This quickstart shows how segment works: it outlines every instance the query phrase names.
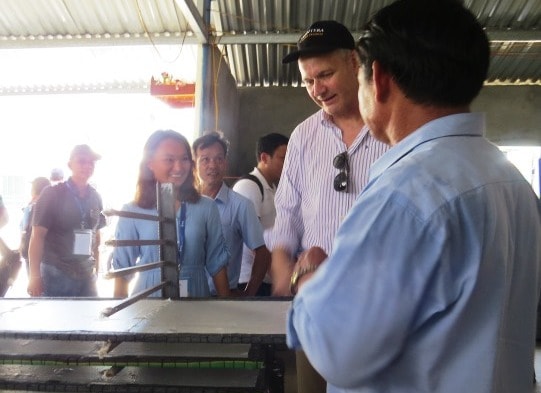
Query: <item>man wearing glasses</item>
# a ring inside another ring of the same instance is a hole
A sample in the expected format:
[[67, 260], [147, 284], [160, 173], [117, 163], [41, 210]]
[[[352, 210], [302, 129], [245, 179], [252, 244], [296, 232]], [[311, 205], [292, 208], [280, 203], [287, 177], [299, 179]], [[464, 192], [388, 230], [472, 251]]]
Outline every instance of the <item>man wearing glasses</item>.
[[[283, 64], [297, 61], [308, 95], [321, 109], [298, 125], [291, 135], [282, 175], [275, 198], [277, 215], [274, 228], [267, 241], [272, 253], [272, 275], [274, 295], [285, 296], [291, 295], [289, 284], [297, 279], [298, 275], [292, 276], [294, 262], [302, 251], [314, 246], [320, 246], [326, 253], [330, 253], [334, 237], [337, 229], [368, 180], [368, 168], [388, 147], [371, 136], [360, 115], [357, 95], [358, 83], [357, 79], [358, 61], [356, 56], [354, 39], [346, 27], [336, 21], [317, 21], [299, 39], [296, 50], [284, 57]], [[298, 392], [323, 392], [326, 384], [319, 377], [319, 383], [310, 385], [319, 376], [305, 376], [301, 363], [305, 360], [300, 353], [297, 360], [298, 376]]]
[[530, 184], [493, 143], [485, 139], [485, 114], [471, 112], [470, 107], [486, 81], [490, 60], [490, 44], [485, 31], [471, 11], [457, 0], [398, 0], [378, 11], [367, 24], [358, 44], [361, 67], [358, 75], [360, 110], [373, 135], [392, 146], [371, 168], [369, 182], [336, 233], [334, 249], [326, 259], [322, 249], [312, 248], [299, 257], [295, 272], [309, 271], [293, 287], [297, 293], [288, 316], [288, 345], [292, 348], [302, 347], [312, 363], [328, 382], [328, 393], [394, 392], [481, 393], [531, 392], [535, 343], [536, 313], [541, 284], [541, 204]]

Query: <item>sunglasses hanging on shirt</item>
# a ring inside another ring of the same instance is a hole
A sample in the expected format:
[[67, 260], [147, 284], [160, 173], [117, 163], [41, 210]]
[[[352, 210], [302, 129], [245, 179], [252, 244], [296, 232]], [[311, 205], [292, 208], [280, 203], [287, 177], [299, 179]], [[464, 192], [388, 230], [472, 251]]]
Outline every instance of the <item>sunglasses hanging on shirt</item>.
[[340, 171], [334, 179], [334, 190], [340, 192], [344, 191], [347, 192], [349, 181], [349, 165], [347, 151], [343, 151], [345, 152], [341, 153], [334, 157], [333, 162], [333, 166]]

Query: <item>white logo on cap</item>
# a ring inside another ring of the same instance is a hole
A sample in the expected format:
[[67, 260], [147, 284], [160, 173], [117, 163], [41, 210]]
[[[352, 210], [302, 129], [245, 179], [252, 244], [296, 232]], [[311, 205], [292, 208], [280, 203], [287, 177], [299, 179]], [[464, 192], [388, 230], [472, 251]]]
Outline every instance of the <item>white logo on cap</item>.
[[301, 42], [305, 40], [311, 36], [316, 35], [320, 35], [324, 34], [324, 29], [322, 28], [313, 28], [308, 30], [307, 30], [304, 35], [300, 38], [299, 42]]

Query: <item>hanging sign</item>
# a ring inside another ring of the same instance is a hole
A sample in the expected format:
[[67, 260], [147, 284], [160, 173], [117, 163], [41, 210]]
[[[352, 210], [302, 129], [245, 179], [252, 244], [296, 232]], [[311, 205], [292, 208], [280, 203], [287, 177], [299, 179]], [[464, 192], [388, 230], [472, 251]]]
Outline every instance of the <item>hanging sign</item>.
[[150, 94], [162, 100], [174, 108], [190, 108], [195, 106], [195, 83], [186, 83], [177, 79], [174, 80], [171, 75], [166, 72], [163, 72], [160, 79], [151, 78]]

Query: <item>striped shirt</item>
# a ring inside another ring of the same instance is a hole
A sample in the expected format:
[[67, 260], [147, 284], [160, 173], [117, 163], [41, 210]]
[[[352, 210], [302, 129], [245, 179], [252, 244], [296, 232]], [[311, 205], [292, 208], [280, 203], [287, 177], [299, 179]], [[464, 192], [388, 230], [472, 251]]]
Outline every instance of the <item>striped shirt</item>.
[[[313, 246], [318, 246], [330, 254], [335, 233], [359, 194], [367, 183], [371, 164], [387, 150], [389, 146], [374, 139], [365, 125], [349, 148], [343, 143], [341, 130], [330, 120], [323, 110], [319, 110], [296, 127], [290, 138], [283, 170], [275, 198], [275, 203], [277, 214], [273, 229], [266, 238], [268, 248], [272, 250], [278, 247], [285, 249], [294, 255]], [[348, 191], [339, 192], [334, 190], [334, 178], [340, 171], [333, 166], [333, 157], [347, 150], [349, 165], [349, 180]]]

